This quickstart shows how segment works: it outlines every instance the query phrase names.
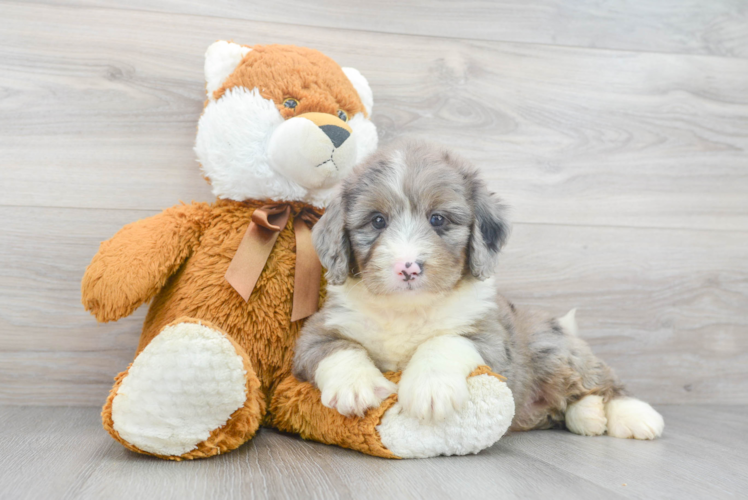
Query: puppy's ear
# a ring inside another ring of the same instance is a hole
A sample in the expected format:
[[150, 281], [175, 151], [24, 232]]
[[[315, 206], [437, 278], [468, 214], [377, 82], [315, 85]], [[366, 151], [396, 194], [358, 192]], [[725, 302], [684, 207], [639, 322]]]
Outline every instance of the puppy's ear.
[[313, 244], [323, 266], [327, 269], [326, 278], [329, 284], [340, 285], [344, 283], [348, 277], [350, 262], [350, 245], [345, 228], [345, 220], [341, 197], [337, 197], [328, 205], [324, 214], [314, 227], [312, 232]]
[[498, 255], [510, 233], [510, 226], [506, 216], [507, 208], [493, 194], [489, 192], [485, 184], [479, 179], [474, 179], [473, 194], [473, 202], [475, 218], [471, 232], [469, 247], [469, 265], [472, 274], [480, 280], [484, 280], [493, 275], [498, 261]]

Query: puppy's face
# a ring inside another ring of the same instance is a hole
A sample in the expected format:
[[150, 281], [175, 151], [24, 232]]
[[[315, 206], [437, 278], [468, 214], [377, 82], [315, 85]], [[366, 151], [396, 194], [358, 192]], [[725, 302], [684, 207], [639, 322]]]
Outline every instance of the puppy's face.
[[503, 206], [491, 196], [473, 168], [454, 155], [436, 146], [411, 142], [385, 150], [369, 158], [344, 184], [341, 197], [331, 204], [314, 230], [315, 246], [323, 264], [328, 270], [327, 279], [333, 284], [341, 284], [351, 274], [361, 278], [367, 288], [374, 294], [412, 293], [420, 291], [443, 292], [454, 287], [462, 277], [470, 273], [482, 280], [492, 274], [500, 248], [508, 234], [508, 227], [503, 214]]

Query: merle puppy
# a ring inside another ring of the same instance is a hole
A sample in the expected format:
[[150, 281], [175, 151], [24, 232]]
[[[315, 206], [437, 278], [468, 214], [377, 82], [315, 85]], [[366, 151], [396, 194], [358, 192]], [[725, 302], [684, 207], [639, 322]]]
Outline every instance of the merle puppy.
[[[577, 333], [574, 311], [560, 318], [517, 308], [498, 293], [492, 278], [500, 250], [510, 232], [503, 205], [488, 190], [475, 169], [464, 160], [437, 146], [419, 142], [405, 142], [372, 155], [344, 183], [341, 196], [333, 202], [313, 230], [315, 247], [328, 274], [327, 300], [323, 308], [306, 322], [296, 346], [294, 373], [300, 379], [314, 383], [321, 391], [323, 404], [345, 415], [362, 415], [368, 408], [375, 407], [395, 391], [405, 412], [425, 420], [441, 420], [463, 407], [469, 397], [466, 377], [482, 363], [505, 376], [515, 399], [516, 412], [512, 427], [515, 431], [563, 426], [581, 435], [607, 434], [622, 438], [652, 439], [662, 434], [663, 418], [647, 403], [627, 396], [612, 370], [594, 355]], [[381, 373], [392, 370], [403, 370], [399, 385], [392, 384]]]

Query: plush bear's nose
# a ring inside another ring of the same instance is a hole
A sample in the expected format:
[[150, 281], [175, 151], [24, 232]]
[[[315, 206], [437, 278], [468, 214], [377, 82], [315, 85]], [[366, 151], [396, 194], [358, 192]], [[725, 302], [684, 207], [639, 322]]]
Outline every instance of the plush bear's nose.
[[335, 148], [338, 148], [351, 136], [352, 130], [348, 124], [336, 116], [331, 114], [315, 112], [308, 112], [297, 116], [297, 118], [304, 118], [310, 121], [319, 127], [322, 132], [330, 139]]
[[340, 147], [350, 135], [350, 132], [336, 125], [323, 125], [319, 127], [331, 140], [335, 148]]

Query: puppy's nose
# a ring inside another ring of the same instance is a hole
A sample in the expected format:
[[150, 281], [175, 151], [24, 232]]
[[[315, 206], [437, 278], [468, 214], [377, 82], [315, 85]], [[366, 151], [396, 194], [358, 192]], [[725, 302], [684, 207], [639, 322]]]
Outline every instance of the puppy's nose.
[[422, 273], [422, 267], [416, 262], [397, 262], [395, 265], [395, 272], [404, 282], [412, 281], [418, 278]]
[[334, 125], [323, 125], [319, 127], [331, 140], [335, 148], [340, 147], [350, 136], [350, 132], [338, 126]]

